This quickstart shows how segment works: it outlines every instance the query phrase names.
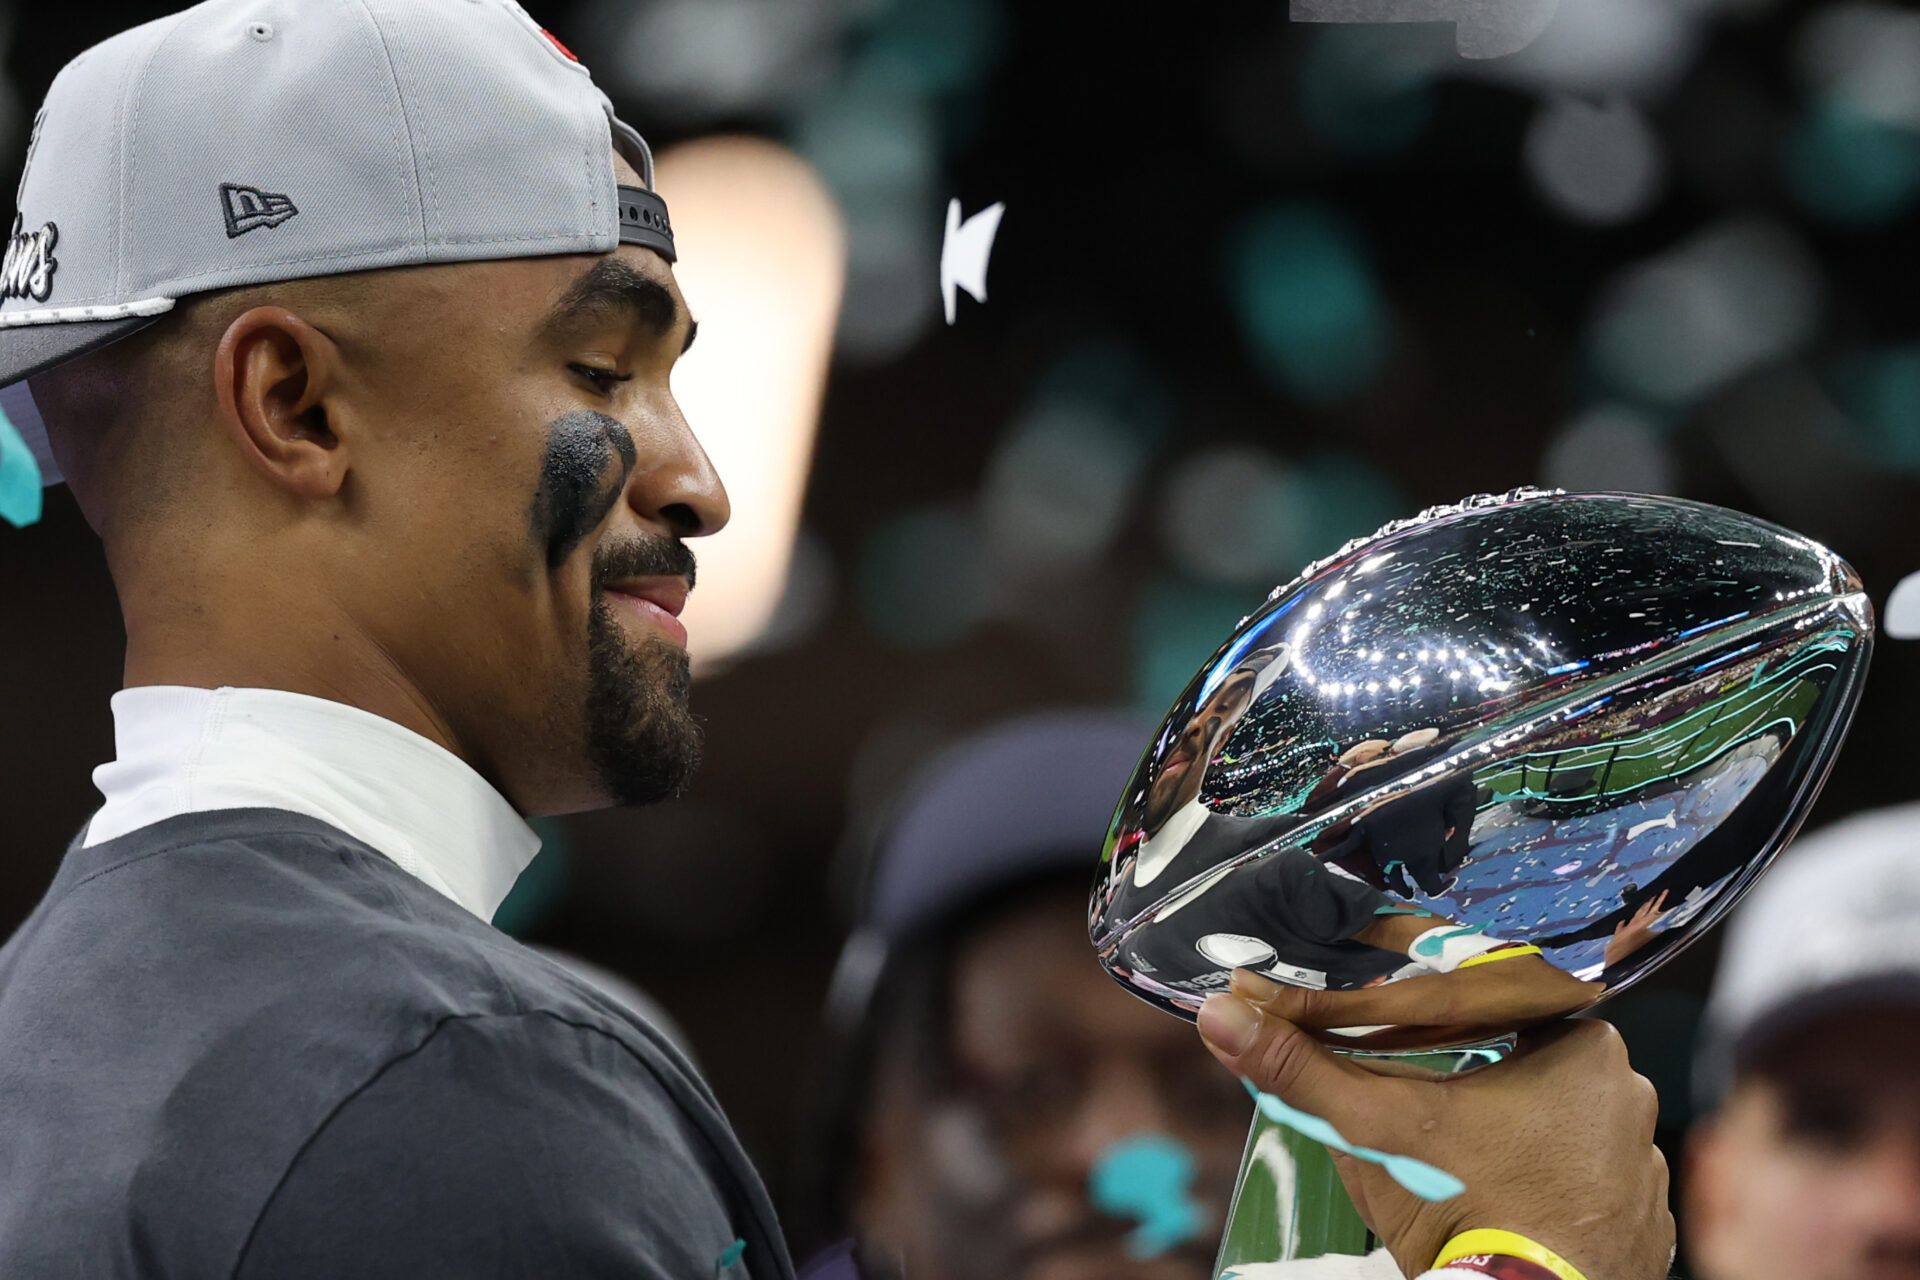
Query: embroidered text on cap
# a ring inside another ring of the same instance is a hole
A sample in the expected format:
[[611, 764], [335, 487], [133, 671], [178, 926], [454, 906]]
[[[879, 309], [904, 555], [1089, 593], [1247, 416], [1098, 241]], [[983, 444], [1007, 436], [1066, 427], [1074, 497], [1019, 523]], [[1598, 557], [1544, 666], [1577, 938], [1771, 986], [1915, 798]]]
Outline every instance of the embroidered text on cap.
[[59, 236], [57, 225], [50, 221], [41, 228], [30, 232], [24, 230], [23, 215], [17, 212], [5, 253], [4, 268], [0, 272], [0, 300], [16, 297], [46, 301], [50, 294], [52, 277], [58, 265], [52, 253]]

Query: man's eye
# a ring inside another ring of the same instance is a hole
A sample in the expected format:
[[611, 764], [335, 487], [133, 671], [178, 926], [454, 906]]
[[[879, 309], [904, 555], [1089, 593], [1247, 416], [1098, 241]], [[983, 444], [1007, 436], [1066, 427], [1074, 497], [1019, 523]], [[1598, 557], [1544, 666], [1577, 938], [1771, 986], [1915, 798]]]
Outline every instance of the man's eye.
[[602, 394], [610, 393], [613, 386], [632, 380], [633, 375], [620, 375], [611, 370], [584, 364], [573, 364], [568, 367], [590, 380]]
[[1837, 1154], [1853, 1150], [1865, 1139], [1868, 1125], [1862, 1110], [1850, 1100], [1810, 1093], [1789, 1098], [1786, 1105], [1785, 1128], [1789, 1135], [1811, 1145]]

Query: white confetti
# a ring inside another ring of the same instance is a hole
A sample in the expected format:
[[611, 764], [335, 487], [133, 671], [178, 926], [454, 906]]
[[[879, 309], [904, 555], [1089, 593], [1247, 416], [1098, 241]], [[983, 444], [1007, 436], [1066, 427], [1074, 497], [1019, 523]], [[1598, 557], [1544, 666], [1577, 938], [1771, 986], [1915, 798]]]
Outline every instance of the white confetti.
[[956, 319], [957, 288], [963, 289], [979, 303], [987, 300], [986, 273], [995, 236], [1005, 209], [1004, 202], [997, 202], [962, 221], [958, 198], [950, 200], [940, 263], [940, 278], [947, 324], [952, 325]]

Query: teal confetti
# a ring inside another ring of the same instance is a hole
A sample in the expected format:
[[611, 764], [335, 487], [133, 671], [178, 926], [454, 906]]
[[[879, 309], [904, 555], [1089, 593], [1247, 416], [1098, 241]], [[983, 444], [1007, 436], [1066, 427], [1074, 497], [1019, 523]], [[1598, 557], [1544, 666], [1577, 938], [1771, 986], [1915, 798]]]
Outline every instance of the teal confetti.
[[1455, 1197], [1465, 1191], [1465, 1184], [1455, 1176], [1417, 1159], [1357, 1146], [1345, 1139], [1331, 1123], [1322, 1118], [1290, 1106], [1279, 1098], [1261, 1090], [1250, 1081], [1243, 1078], [1243, 1084], [1254, 1098], [1262, 1115], [1272, 1122], [1291, 1128], [1312, 1140], [1362, 1160], [1382, 1166], [1392, 1179], [1411, 1194], [1428, 1201], [1440, 1201]]
[[748, 1243], [742, 1238], [736, 1238], [720, 1255], [715, 1264], [715, 1278], [718, 1280], [742, 1258]]
[[0, 516], [16, 527], [23, 527], [38, 522], [43, 508], [43, 479], [37, 462], [28, 446], [4, 412], [0, 409]]
[[1421, 940], [1414, 944], [1414, 951], [1423, 956], [1434, 957], [1441, 955], [1445, 942], [1454, 938], [1484, 932], [1485, 925], [1472, 925], [1449, 930]]
[[1096, 1163], [1090, 1176], [1089, 1195], [1096, 1207], [1111, 1216], [1136, 1218], [1141, 1225], [1127, 1237], [1128, 1254], [1137, 1259], [1154, 1258], [1199, 1236], [1204, 1224], [1204, 1212], [1191, 1193], [1197, 1163], [1188, 1148], [1177, 1140], [1163, 1135], [1146, 1135], [1127, 1138], [1110, 1146]]
[[1376, 907], [1373, 914], [1377, 916], [1404, 915], [1428, 918], [1435, 918], [1433, 912], [1421, 908], [1391, 905]]

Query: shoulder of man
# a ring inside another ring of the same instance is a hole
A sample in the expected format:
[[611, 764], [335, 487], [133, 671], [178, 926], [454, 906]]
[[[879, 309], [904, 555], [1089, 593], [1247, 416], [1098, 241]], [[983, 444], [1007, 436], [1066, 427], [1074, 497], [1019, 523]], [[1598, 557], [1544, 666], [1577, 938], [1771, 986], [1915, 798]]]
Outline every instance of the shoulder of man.
[[[289, 1216], [301, 1208], [302, 1161], [317, 1169], [337, 1146], [328, 1129], [451, 1075], [456, 1056], [514, 1080], [516, 1109], [504, 1109], [530, 1169], [561, 1163], [569, 1145], [621, 1146], [641, 1166], [681, 1170], [688, 1187], [717, 1206], [711, 1216], [773, 1220], [765, 1193], [703, 1080], [662, 1035], [589, 983], [479, 921], [353, 838], [297, 814], [218, 815], [105, 850], [72, 850], [48, 898], [0, 955], [0, 1066], [17, 1105], [0, 1142], [0, 1263], [12, 1259], [8, 1243], [119, 1259], [131, 1249], [193, 1273], [220, 1274], [277, 1201]], [[442, 1110], [392, 1116], [387, 1167], [405, 1167], [398, 1152], [443, 1143], [434, 1129], [461, 1115], [479, 1124], [492, 1082], [459, 1078], [434, 1095]], [[422, 1194], [371, 1165], [339, 1176], [369, 1194]], [[586, 1113], [600, 1122], [557, 1145], [543, 1136]], [[10, 1216], [60, 1228], [15, 1238], [5, 1229]], [[654, 1199], [670, 1223], [678, 1198]], [[782, 1258], [775, 1238], [756, 1261]], [[572, 1185], [562, 1169], [547, 1185]]]
[[488, 1275], [785, 1276], [787, 1264], [765, 1201], [742, 1184], [739, 1162], [699, 1113], [674, 1096], [678, 1087], [633, 1040], [552, 1012], [453, 1016], [341, 1100], [290, 1162], [253, 1225], [234, 1275], [241, 1277]]

